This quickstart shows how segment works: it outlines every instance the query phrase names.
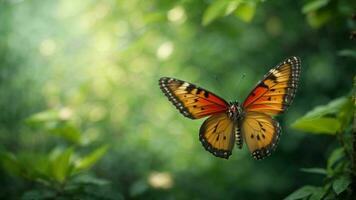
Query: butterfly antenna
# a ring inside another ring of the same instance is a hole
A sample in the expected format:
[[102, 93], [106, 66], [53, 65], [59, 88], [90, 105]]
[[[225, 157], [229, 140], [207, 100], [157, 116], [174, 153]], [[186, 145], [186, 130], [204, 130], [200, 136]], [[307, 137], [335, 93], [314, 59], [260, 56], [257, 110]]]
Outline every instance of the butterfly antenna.
[[218, 90], [224, 92], [220, 94], [218, 92], [217, 95], [221, 95], [226, 94], [226, 88], [224, 88], [222, 83], [218, 76], [216, 75], [214, 75], [214, 79], [218, 86], [217, 90], [218, 88]]
[[245, 78], [246, 74], [247, 73], [243, 73], [238, 81], [238, 86], [244, 78]]
[[242, 81], [246, 76], [246, 73], [243, 73], [240, 77], [240, 78], [237, 82], [237, 87], [236, 88], [238, 89]]

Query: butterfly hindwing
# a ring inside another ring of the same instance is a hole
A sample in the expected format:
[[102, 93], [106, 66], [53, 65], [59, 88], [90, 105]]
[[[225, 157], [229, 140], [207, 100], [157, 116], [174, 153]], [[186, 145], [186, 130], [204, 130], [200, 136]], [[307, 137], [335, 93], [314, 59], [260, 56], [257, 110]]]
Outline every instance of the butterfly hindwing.
[[271, 154], [277, 145], [281, 131], [281, 129], [277, 121], [276, 121], [269, 115], [257, 112], [247, 112], [242, 120], [240, 124], [241, 128], [241, 132], [244, 139], [252, 155], [256, 159], [262, 159]]
[[196, 119], [222, 112], [225, 112], [228, 108], [228, 103], [224, 100], [216, 95], [208, 91], [194, 85], [190, 83], [176, 79], [167, 77], [164, 77], [159, 80], [159, 84], [162, 91], [181, 113], [185, 116], [192, 119]]
[[264, 113], [272, 115], [279, 114], [285, 111], [293, 101], [298, 85], [301, 70], [300, 59], [296, 57], [291, 57], [278, 65], [272, 69], [265, 75], [263, 80], [259, 82], [246, 99], [243, 104], [245, 111], [255, 111]]
[[232, 150], [234, 146], [235, 142], [235, 136], [237, 128], [233, 121], [230, 119], [226, 113], [220, 113], [211, 116], [205, 120], [200, 129], [199, 138], [202, 144], [206, 150], [210, 152], [217, 157], [226, 158], [226, 159], [232, 154]]

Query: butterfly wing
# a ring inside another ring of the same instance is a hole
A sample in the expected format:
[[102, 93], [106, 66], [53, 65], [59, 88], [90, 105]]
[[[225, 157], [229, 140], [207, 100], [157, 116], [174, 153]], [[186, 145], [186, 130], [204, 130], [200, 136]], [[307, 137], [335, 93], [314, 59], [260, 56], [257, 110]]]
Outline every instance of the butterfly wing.
[[211, 152], [215, 156], [228, 159], [228, 157], [232, 154], [232, 150], [234, 146], [235, 140], [235, 135], [238, 130], [233, 122], [226, 113], [220, 113], [211, 116], [207, 119], [204, 122], [200, 129], [199, 138], [202, 144], [207, 151]]
[[242, 120], [240, 124], [243, 137], [252, 155], [256, 159], [262, 159], [271, 154], [277, 145], [281, 131], [281, 129], [277, 121], [276, 121], [270, 116], [266, 114], [257, 112], [247, 112]]
[[245, 112], [254, 111], [265, 113], [270, 115], [274, 115], [282, 113], [287, 109], [292, 102], [296, 93], [297, 88], [301, 70], [300, 59], [296, 57], [291, 57], [278, 65], [272, 69], [265, 75], [263, 80], [259, 82], [246, 99], [243, 104]]
[[160, 87], [163, 92], [178, 110], [185, 116], [192, 119], [196, 119], [200, 118], [214, 114], [226, 111], [228, 108], [228, 103], [224, 100], [211, 92], [205, 90], [190, 83], [176, 79], [167, 77], [162, 77], [159, 81]]
[[269, 71], [248, 96], [242, 105], [245, 112], [244, 116], [240, 122], [241, 130], [242, 135], [253, 157], [257, 159], [262, 159], [271, 154], [271, 153], [275, 148], [279, 139], [281, 129], [277, 121], [272, 119], [271, 115], [281, 114], [287, 109], [294, 99], [298, 85], [301, 68], [300, 59], [296, 57], [292, 57], [287, 59]]

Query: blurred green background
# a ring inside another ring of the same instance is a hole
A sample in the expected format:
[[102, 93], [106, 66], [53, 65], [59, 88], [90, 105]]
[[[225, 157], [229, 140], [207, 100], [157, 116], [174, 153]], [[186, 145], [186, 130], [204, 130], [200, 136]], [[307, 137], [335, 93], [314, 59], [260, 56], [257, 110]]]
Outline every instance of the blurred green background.
[[[155, 1], [133, 0], [77, 1], [65, 0], [0, 0], [0, 149], [2, 165], [0, 172], [0, 199], [228, 199], [282, 199], [301, 186], [309, 184], [320, 185], [324, 176], [302, 172], [301, 168], [324, 167], [332, 150], [339, 145], [334, 136], [309, 134], [290, 127], [294, 121], [316, 106], [326, 104], [336, 98], [351, 94], [355, 72], [355, 40], [350, 35], [355, 29], [355, 21], [351, 18], [356, 6], [355, 1], [341, 0], [280, 1], [204, 0]], [[300, 56], [302, 63], [302, 74], [296, 98], [287, 113], [278, 117], [283, 129], [281, 139], [276, 151], [269, 157], [261, 161], [253, 160], [245, 146], [242, 151], [235, 149], [229, 160], [216, 158], [203, 149], [198, 138], [198, 130], [204, 120], [189, 120], [180, 115], [158, 88], [158, 79], [163, 76], [170, 76], [196, 83], [230, 101], [235, 100], [241, 102], [268, 70], [289, 56]]]

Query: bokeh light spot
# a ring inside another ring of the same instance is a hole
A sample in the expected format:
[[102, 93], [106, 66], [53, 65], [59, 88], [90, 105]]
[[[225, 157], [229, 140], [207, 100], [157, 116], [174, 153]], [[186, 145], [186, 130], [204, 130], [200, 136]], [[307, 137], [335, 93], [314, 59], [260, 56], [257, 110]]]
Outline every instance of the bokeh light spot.
[[173, 184], [173, 179], [170, 173], [166, 172], [153, 172], [149, 175], [148, 180], [149, 185], [155, 188], [166, 189], [172, 188]]
[[165, 60], [169, 58], [173, 52], [174, 48], [174, 46], [172, 42], [168, 41], [168, 42], [163, 43], [158, 49], [156, 54], [158, 59], [163, 60]]
[[167, 16], [168, 20], [175, 23], [180, 24], [184, 23], [186, 20], [187, 19], [184, 8], [181, 6], [177, 6], [172, 9], [168, 11]]

